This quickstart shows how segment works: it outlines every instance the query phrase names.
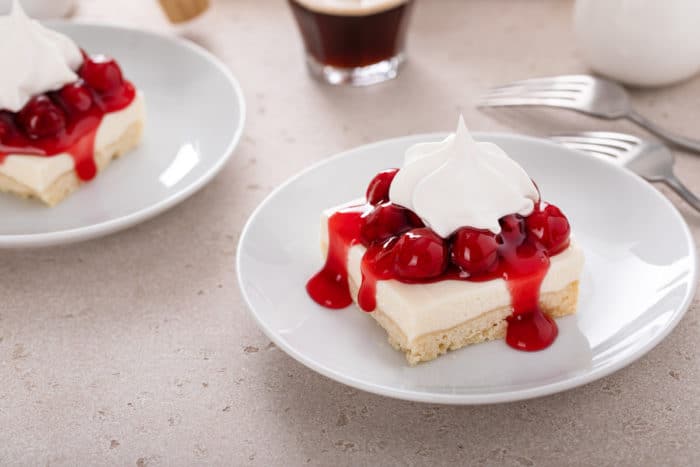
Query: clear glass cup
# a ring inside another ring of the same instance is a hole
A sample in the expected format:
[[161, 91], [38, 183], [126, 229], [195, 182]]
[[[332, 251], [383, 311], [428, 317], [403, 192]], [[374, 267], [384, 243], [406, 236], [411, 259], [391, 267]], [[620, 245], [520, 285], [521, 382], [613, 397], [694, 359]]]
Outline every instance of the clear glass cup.
[[358, 86], [370, 85], [395, 78], [405, 58], [404, 52], [406, 31], [414, 0], [288, 0], [296, 20], [305, 46], [306, 60], [310, 72], [314, 77], [331, 84], [346, 84]]

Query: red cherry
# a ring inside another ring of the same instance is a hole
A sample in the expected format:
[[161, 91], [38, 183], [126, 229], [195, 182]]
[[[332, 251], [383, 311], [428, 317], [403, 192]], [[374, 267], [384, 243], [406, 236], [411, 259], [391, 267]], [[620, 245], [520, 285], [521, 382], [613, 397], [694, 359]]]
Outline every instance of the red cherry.
[[546, 205], [538, 202], [532, 214], [525, 219], [526, 229], [528, 235], [547, 249], [550, 255], [554, 255], [564, 250], [569, 245], [570, 227], [569, 223], [566, 217], [559, 208], [553, 205]]
[[425, 225], [421, 219], [417, 214], [412, 211], [407, 209], [407, 215], [409, 222], [410, 225], [414, 228], [425, 227]]
[[37, 139], [56, 135], [65, 128], [65, 117], [62, 111], [45, 95], [40, 95], [31, 99], [18, 114], [18, 122], [30, 138]]
[[377, 241], [383, 241], [393, 236], [399, 235], [404, 232], [416, 226], [409, 215], [411, 211], [405, 208], [389, 203], [384, 203], [378, 205], [372, 210], [362, 216], [363, 226], [362, 224], [360, 235], [362, 243], [366, 246]]
[[498, 242], [495, 235], [491, 231], [468, 228], [461, 228], [455, 233], [451, 248], [451, 261], [463, 270], [473, 276], [489, 272], [494, 270], [498, 263]]
[[417, 280], [433, 278], [439, 276], [446, 270], [448, 262], [447, 256], [448, 250], [443, 239], [429, 228], [418, 228], [403, 233], [396, 243], [395, 250], [395, 272], [400, 278]]
[[101, 55], [97, 55], [86, 58], [79, 72], [81, 76], [87, 83], [90, 86], [101, 93], [110, 94], [120, 89], [124, 82], [120, 67], [114, 59]]
[[81, 113], [85, 112], [90, 109], [93, 103], [92, 95], [89, 90], [82, 81], [77, 81], [79, 82], [72, 83], [65, 86], [57, 93], [67, 109]]
[[499, 221], [501, 228], [501, 233], [496, 237], [500, 244], [509, 244], [518, 245], [522, 243], [526, 238], [524, 218], [516, 213], [502, 217]]
[[14, 124], [12, 119], [12, 115], [8, 112], [0, 112], [0, 142], [5, 141], [7, 142], [11, 136], [15, 134], [16, 128]]
[[385, 170], [377, 174], [371, 181], [368, 186], [366, 194], [367, 201], [371, 204], [374, 205], [389, 201], [389, 192], [390, 186], [399, 169], [394, 168]]
[[10, 134], [11, 128], [8, 122], [7, 122], [0, 120], [0, 141], [2, 141], [4, 137], [6, 137]]
[[507, 274], [509, 279], [524, 278], [532, 278], [533, 275], [546, 270], [546, 265], [549, 264], [549, 259], [544, 249], [539, 245], [529, 242], [525, 242], [514, 249], [504, 251], [503, 260], [507, 266]]
[[369, 246], [363, 258], [363, 267], [369, 267], [376, 278], [381, 279], [388, 279], [392, 277], [394, 268], [394, 259], [395, 247], [397, 243], [397, 237], [392, 237], [383, 242], [375, 242]]

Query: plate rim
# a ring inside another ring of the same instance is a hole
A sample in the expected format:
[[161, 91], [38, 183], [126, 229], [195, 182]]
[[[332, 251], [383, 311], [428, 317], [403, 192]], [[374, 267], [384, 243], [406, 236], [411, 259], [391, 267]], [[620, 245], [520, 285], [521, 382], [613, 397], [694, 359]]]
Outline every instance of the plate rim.
[[[687, 223], [673, 203], [649, 183], [631, 171], [591, 156], [594, 163], [603, 164], [627, 177], [634, 179], [644, 189], [649, 190], [669, 208], [680, 223], [687, 243], [690, 247], [690, 284], [682, 303], [677, 307], [671, 320], [663, 330], [652, 339], [645, 343], [636, 351], [610, 364], [564, 380], [534, 387], [493, 393], [473, 394], [440, 394], [393, 388], [366, 382], [353, 377], [349, 377], [338, 371], [315, 362], [293, 348], [277, 336], [261, 319], [255, 311], [247, 291], [243, 286], [242, 273], [241, 252], [249, 234], [249, 230], [259, 214], [278, 193], [304, 176], [322, 166], [330, 164], [355, 152], [368, 150], [374, 147], [410, 139], [444, 138], [449, 133], [445, 132], [413, 134], [390, 138], [356, 146], [320, 160], [292, 175], [268, 194], [257, 206], [249, 216], [241, 232], [236, 251], [236, 273], [239, 289], [249, 313], [266, 336], [289, 356], [309, 369], [337, 382], [358, 389], [385, 397], [414, 402], [451, 405], [478, 405], [513, 402], [551, 395], [582, 386], [607, 376], [628, 366], [652, 350], [674, 330], [689, 308], [696, 293], [698, 285], [698, 254], [694, 239]], [[571, 153], [580, 153], [543, 138], [504, 132], [473, 132], [475, 139], [480, 140], [493, 137], [524, 141], [528, 143], [543, 144]]]
[[238, 80], [230, 69], [212, 53], [195, 43], [178, 36], [171, 36], [133, 27], [105, 23], [103, 21], [77, 20], [52, 20], [42, 22], [49, 26], [91, 29], [109, 29], [131, 33], [137, 33], [152, 38], [162, 39], [191, 50], [219, 69], [232, 86], [235, 96], [239, 103], [240, 122], [222, 156], [200, 177], [176, 192], [153, 204], [123, 216], [98, 223], [75, 228], [43, 233], [0, 235], [0, 249], [34, 248], [82, 242], [125, 230], [160, 214], [182, 202], [194, 194], [210, 182], [222, 169], [231, 158], [240, 141], [246, 124], [247, 108], [243, 91]]

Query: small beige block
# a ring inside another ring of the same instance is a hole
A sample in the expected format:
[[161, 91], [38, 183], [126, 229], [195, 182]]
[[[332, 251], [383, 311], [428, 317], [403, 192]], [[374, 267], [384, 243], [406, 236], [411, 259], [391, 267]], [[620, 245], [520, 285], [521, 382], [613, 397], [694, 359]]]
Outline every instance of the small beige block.
[[159, 0], [161, 6], [172, 23], [179, 23], [188, 21], [203, 13], [209, 6], [209, 0]]

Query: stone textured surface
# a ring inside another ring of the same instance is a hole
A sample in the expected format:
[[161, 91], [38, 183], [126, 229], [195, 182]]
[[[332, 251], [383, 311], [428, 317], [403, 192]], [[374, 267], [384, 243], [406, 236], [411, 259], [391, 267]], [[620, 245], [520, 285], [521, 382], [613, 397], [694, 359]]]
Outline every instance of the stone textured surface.
[[[353, 390], [311, 372], [271, 345], [247, 314], [237, 289], [234, 267], [237, 239], [247, 216], [273, 187], [314, 161], [361, 143], [410, 133], [451, 129], [457, 112], [462, 111], [473, 129], [543, 134], [562, 129], [594, 129], [603, 124], [565, 112], [481, 113], [474, 108], [475, 97], [488, 85], [530, 76], [584, 71], [570, 33], [570, 1], [422, 0], [417, 7], [410, 32], [410, 61], [398, 81], [366, 89], [345, 89], [322, 86], [308, 78], [302, 63], [300, 41], [283, 0], [217, 0], [208, 15], [180, 29], [168, 25], [152, 0], [94, 0], [80, 2], [77, 17], [101, 19], [188, 37], [220, 56], [240, 78], [250, 108], [245, 136], [232, 161], [210, 185], [172, 211], [126, 232], [78, 245], [40, 250], [0, 253], [0, 464], [53, 465], [340, 465], [385, 464], [437, 465], [456, 463], [479, 465], [698, 465], [700, 438], [700, 312], [696, 301], [674, 332], [653, 351], [621, 372], [581, 388], [545, 398], [497, 406], [445, 407], [395, 401]], [[643, 112], [680, 132], [700, 136], [697, 119], [700, 78], [669, 88], [634, 93], [634, 101]], [[678, 173], [700, 192], [700, 158], [679, 153]], [[700, 218], [675, 199], [696, 235], [700, 235]], [[610, 123], [606, 127], [638, 132], [626, 124]]]

